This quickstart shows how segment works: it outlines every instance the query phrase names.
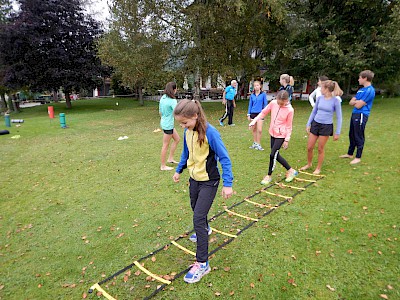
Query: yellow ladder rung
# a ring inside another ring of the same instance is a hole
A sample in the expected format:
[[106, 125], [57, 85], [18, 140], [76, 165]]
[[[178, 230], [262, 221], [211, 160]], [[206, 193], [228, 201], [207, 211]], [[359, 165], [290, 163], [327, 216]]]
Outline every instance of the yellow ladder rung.
[[281, 187], [285, 187], [293, 189], [301, 190], [305, 190], [306, 189], [302, 187], [298, 187], [286, 185], [285, 184], [276, 182], [275, 184]]
[[325, 177], [325, 175], [319, 174], [315, 174], [307, 172], [301, 171], [297, 171], [300, 173], [312, 176], [319, 177]]
[[244, 201], [245, 201], [252, 204], [259, 206], [265, 206], [265, 204], [258, 203], [245, 198]]
[[231, 211], [227, 209], [224, 210], [229, 213], [237, 216], [243, 218], [251, 220], [258, 222], [258, 219], [253, 218], [239, 214], [235, 212]]
[[299, 178], [298, 179], [297, 177], [293, 179], [300, 182], [309, 182], [316, 183], [316, 181], [314, 180], [310, 180]]
[[182, 246], [174, 241], [171, 241], [171, 243], [185, 252], [194, 256], [196, 256], [196, 253]]
[[286, 196], [278, 194], [263, 190], [263, 192], [268, 194], [271, 195], [286, 199], [286, 200], [290, 200], [293, 198], [289, 196]]
[[212, 231], [219, 233], [223, 235], [235, 238], [237, 238], [237, 235], [230, 234], [216, 229], [212, 227], [210, 227]]
[[97, 283], [90, 288], [90, 289], [95, 290], [96, 290], [102, 293], [102, 297], [103, 296], [109, 300], [116, 300], [115, 298], [110, 295], [103, 289], [102, 289], [98, 283]]
[[157, 280], [163, 283], [167, 284], [171, 284], [171, 281], [167, 280], [164, 279], [152, 273], [142, 266], [138, 261], [134, 261], [134, 263], [137, 267], [148, 275]]

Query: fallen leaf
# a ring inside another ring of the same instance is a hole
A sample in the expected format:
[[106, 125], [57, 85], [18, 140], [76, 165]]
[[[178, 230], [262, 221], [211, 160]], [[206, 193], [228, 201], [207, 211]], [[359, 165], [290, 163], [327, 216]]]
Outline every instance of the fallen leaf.
[[367, 206], [363, 206], [363, 210], [367, 210], [369, 208]]
[[155, 262], [156, 261], [156, 257], [154, 256], [151, 258], [152, 262]]
[[228, 272], [229, 270], [230, 272], [230, 267], [224, 267], [224, 271]]
[[231, 296], [233, 296], [235, 292], [233, 291], [232, 291], [228, 294]]
[[321, 253], [322, 252], [318, 250], [316, 251], [315, 252], [316, 256], [319, 256]]
[[346, 251], [350, 254], [351, 254], [354, 252], [350, 249]]
[[129, 277], [130, 276], [124, 275], [123, 281], [126, 282], [128, 281]]
[[87, 298], [87, 294], [84, 292], [82, 296], [83, 299], [86, 299]]
[[170, 290], [173, 291], [174, 289], [174, 287], [170, 287]]
[[382, 255], [382, 252], [380, 251], [377, 252], [379, 253], [377, 254]]
[[220, 296], [222, 294], [219, 292], [215, 292], [215, 296]]
[[122, 237], [124, 234], [125, 233], [121, 233], [116, 237], [118, 238]]
[[384, 299], [389, 299], [387, 295], [385, 294], [380, 294], [380, 297]]
[[340, 232], [344, 232], [346, 230], [344, 228], [340, 228]]
[[330, 291], [334, 292], [335, 290], [336, 289], [330, 286], [331, 285], [326, 285], [326, 286]]
[[291, 259], [292, 257], [295, 261], [297, 259], [295, 255], [291, 255]]
[[387, 285], [387, 287], [389, 290], [393, 290], [393, 287], [391, 285]]
[[349, 220], [349, 218], [345, 216], [342, 216], [342, 219], [345, 221]]
[[38, 288], [41, 288], [42, 286], [42, 284], [38, 284]]
[[255, 288], [255, 284], [254, 283], [250, 283], [250, 287], [253, 288]]
[[150, 285], [145, 285], [145, 288], [150, 288], [152, 286]]
[[138, 269], [134, 274], [137, 276], [139, 276], [141, 273], [140, 269], [139, 271]]
[[95, 294], [99, 297], [102, 296], [102, 292], [100, 291], [99, 291]]

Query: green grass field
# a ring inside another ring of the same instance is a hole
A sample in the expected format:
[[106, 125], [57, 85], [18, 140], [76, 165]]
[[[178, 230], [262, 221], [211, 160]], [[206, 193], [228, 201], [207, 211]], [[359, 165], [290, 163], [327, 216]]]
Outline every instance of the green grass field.
[[[152, 133], [159, 126], [158, 103], [150, 102], [139, 108], [137, 101], [126, 99], [77, 100], [70, 111], [61, 104], [54, 104], [56, 115], [65, 111], [68, 129], [61, 129], [57, 119], [49, 120], [46, 105], [27, 109], [11, 117], [26, 120], [20, 127], [12, 126], [10, 135], [0, 136], [0, 299], [83, 299], [90, 286], [146, 255], [192, 228], [186, 171], [177, 185], [172, 180], [173, 172], [159, 172], [162, 132]], [[348, 160], [338, 159], [348, 148], [348, 130], [351, 108], [343, 103], [343, 132], [338, 142], [328, 141], [323, 172], [326, 177], [296, 197], [293, 202], [278, 209], [245, 232], [209, 261], [213, 271], [196, 284], [186, 285], [180, 277], [155, 299], [347, 299], [400, 299], [399, 235], [400, 219], [398, 184], [400, 165], [399, 155], [400, 99], [376, 98], [366, 131], [366, 144], [361, 164], [351, 167]], [[235, 114], [235, 127], [217, 127], [229, 151], [233, 164], [235, 196], [225, 202], [219, 194], [211, 210], [210, 217], [261, 188], [259, 182], [266, 173], [269, 152], [248, 149], [253, 140], [246, 121], [247, 101], [239, 101]], [[306, 143], [305, 124], [311, 109], [308, 102], [295, 102], [294, 130], [288, 150], [281, 152], [293, 167], [300, 167], [306, 163]], [[108, 283], [106, 290], [119, 299], [140, 299], [156, 286], [157, 282], [147, 282], [144, 275], [135, 276], [136, 268], [132, 268], [132, 273], [126, 282], [123, 274]], [[156, 255], [156, 261], [147, 260], [145, 266], [157, 274], [170, 274], [186, 268], [192, 261], [190, 256], [172, 248]], [[221, 103], [203, 103], [209, 122], [215, 126], [222, 111]], [[284, 169], [279, 165], [273, 175], [277, 181], [284, 176]], [[269, 142], [268, 132], [264, 130], [263, 145], [267, 150]], [[179, 144], [175, 158], [179, 159], [182, 144]], [[106, 299], [92, 294], [87, 299]], [[118, 137], [127, 135], [130, 139], [118, 141]], [[5, 128], [2, 118], [0, 130]], [[185, 242], [186, 248], [194, 246]]]

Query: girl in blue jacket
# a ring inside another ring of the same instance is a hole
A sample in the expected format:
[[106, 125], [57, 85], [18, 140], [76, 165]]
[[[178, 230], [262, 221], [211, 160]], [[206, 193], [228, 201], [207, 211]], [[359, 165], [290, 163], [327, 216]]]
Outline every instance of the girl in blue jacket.
[[[248, 109], [247, 117], [250, 122], [266, 107], [268, 103], [267, 101], [267, 97], [266, 93], [261, 90], [261, 81], [254, 81], [253, 86], [254, 87], [253, 92], [250, 96], [250, 99]], [[260, 118], [252, 128], [253, 140], [253, 144], [248, 148], [258, 150], [264, 150], [261, 145], [261, 139], [263, 124], [264, 120]]]
[[189, 182], [190, 198], [191, 205], [193, 212], [193, 221], [195, 233], [189, 239], [197, 243], [196, 252], [196, 261], [184, 278], [184, 282], [191, 283], [198, 282], [202, 277], [211, 271], [208, 261], [208, 236], [211, 232], [210, 228], [207, 221], [207, 216], [217, 192], [220, 179], [220, 174], [217, 165], [218, 160], [222, 167], [223, 172], [222, 176], [223, 182], [222, 195], [225, 199], [230, 198], [233, 192], [232, 187], [233, 180], [231, 160], [223, 142], [217, 130], [207, 122], [204, 112], [199, 102], [195, 100], [181, 100], [176, 107], [174, 111], [175, 118], [184, 130], [184, 139], [182, 155], [173, 178], [174, 182], [179, 182], [183, 169], [187, 168], [190, 176]]

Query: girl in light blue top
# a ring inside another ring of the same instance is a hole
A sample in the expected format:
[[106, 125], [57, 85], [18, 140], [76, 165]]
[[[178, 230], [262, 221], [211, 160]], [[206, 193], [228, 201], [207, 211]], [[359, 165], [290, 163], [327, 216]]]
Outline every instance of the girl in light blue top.
[[177, 101], [175, 95], [177, 91], [177, 87], [175, 82], [169, 82], [166, 86], [164, 93], [160, 100], [159, 107], [159, 112], [161, 117], [160, 126], [164, 133], [163, 138], [163, 144], [161, 152], [161, 165], [160, 169], [163, 171], [173, 170], [173, 168], [166, 165], [166, 158], [169, 145], [172, 138], [174, 142], [171, 144], [169, 156], [167, 162], [176, 164], [177, 163], [174, 159], [174, 153], [179, 142], [180, 138], [174, 126], [174, 117], [173, 112], [177, 104]]
[[[335, 81], [328, 80], [321, 83], [321, 96], [317, 98], [315, 105], [311, 113], [307, 123], [306, 130], [309, 136], [308, 138], [307, 151], [307, 164], [299, 170], [307, 170], [312, 166], [313, 152], [316, 142], [319, 138], [318, 149], [318, 164], [313, 174], [320, 174], [324, 158], [324, 147], [330, 136], [333, 136], [334, 141], [338, 140], [341, 131], [342, 121], [341, 99], [339, 99], [343, 92]], [[337, 120], [335, 133], [334, 134], [333, 121], [333, 114], [336, 113]]]

